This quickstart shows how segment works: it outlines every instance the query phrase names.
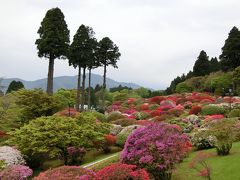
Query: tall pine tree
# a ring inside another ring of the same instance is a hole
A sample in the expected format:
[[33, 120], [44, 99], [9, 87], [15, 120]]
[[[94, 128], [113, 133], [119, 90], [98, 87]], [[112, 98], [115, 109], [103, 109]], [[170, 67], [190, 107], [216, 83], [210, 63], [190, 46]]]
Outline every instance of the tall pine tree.
[[193, 69], [193, 75], [196, 76], [203, 76], [209, 74], [210, 70], [209, 67], [210, 69], [210, 64], [209, 59], [205, 51], [202, 50], [200, 53], [200, 54], [195, 62]]
[[53, 81], [54, 65], [54, 61], [56, 58], [61, 59], [65, 59], [67, 55], [69, 46], [69, 31], [67, 27], [67, 25], [64, 19], [64, 15], [59, 8], [55, 8], [48, 10], [44, 18], [38, 31], [38, 33], [40, 37], [36, 40], [35, 44], [37, 45], [38, 52], [38, 56], [40, 57], [44, 57], [49, 59], [48, 79], [47, 84], [47, 93], [50, 95], [54, 94], [53, 93]]
[[221, 69], [224, 71], [230, 71], [234, 69], [239, 66], [240, 66], [240, 32], [237, 27], [234, 26], [231, 30], [229, 34], [227, 40], [226, 38], [225, 43], [223, 47], [222, 48], [222, 54], [219, 56], [221, 65]]
[[86, 72], [86, 68], [88, 68], [96, 58], [96, 53], [95, 55], [96, 47], [96, 40], [94, 36], [94, 32], [91, 27], [85, 26], [86, 25], [81, 25], [74, 36], [73, 41], [70, 47], [69, 56], [69, 64], [79, 68], [78, 78], [77, 101], [77, 110], [79, 110], [80, 92], [80, 83], [81, 67], [83, 70], [82, 84], [81, 103], [81, 111], [85, 110], [84, 109], [85, 95], [85, 86]]
[[209, 67], [210, 72], [215, 72], [220, 70], [221, 69], [220, 64], [216, 57], [215, 58], [211, 58], [210, 63], [210, 69]]

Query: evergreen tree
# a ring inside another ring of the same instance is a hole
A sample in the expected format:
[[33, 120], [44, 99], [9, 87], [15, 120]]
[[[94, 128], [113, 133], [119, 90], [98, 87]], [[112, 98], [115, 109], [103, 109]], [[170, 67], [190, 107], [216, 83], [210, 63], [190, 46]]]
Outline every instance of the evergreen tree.
[[6, 93], [11, 93], [12, 91], [16, 91], [20, 89], [24, 88], [24, 86], [22, 82], [20, 81], [14, 81], [16, 80], [12, 81], [9, 85], [7, 90]]
[[195, 63], [193, 69], [193, 75], [196, 76], [203, 76], [209, 74], [210, 70], [209, 72], [210, 64], [209, 59], [205, 51], [202, 50], [200, 53], [200, 56], [199, 54], [198, 58]]
[[230, 71], [234, 69], [239, 66], [240, 66], [240, 32], [237, 27], [234, 26], [230, 32], [227, 39], [226, 38], [225, 43], [223, 47], [222, 48], [222, 54], [219, 56], [221, 65], [221, 69], [224, 71]]
[[210, 63], [210, 72], [215, 72], [220, 70], [221, 69], [220, 64], [217, 59], [216, 56], [215, 58], [211, 58]]
[[69, 31], [67, 27], [67, 25], [64, 19], [64, 15], [59, 8], [55, 8], [48, 10], [43, 20], [39, 29], [38, 28], [39, 39], [37, 39], [35, 43], [37, 46], [38, 52], [38, 56], [40, 57], [44, 57], [49, 59], [49, 67], [48, 74], [47, 89], [47, 93], [50, 95], [54, 94], [53, 93], [53, 83], [54, 63], [54, 59], [58, 58], [59, 59], [65, 59], [67, 55], [68, 51], [69, 43]]
[[106, 82], [106, 78], [107, 66], [111, 65], [115, 68], [117, 68], [117, 61], [121, 55], [119, 51], [119, 49], [113, 42], [110, 38], [106, 37], [99, 42], [98, 53], [97, 51], [98, 57], [101, 63], [104, 67], [103, 84], [103, 90], [102, 107], [104, 110], [105, 106], [105, 96]]
[[92, 64], [92, 60], [96, 59], [95, 49], [96, 51], [96, 40], [94, 36], [94, 32], [91, 27], [85, 26], [86, 25], [81, 25], [74, 36], [73, 41], [70, 47], [69, 56], [69, 64], [79, 68], [78, 78], [77, 101], [77, 110], [79, 110], [80, 92], [81, 67], [83, 70], [82, 84], [81, 103], [81, 111], [85, 110], [84, 109], [85, 95], [85, 89], [86, 69], [87, 67]]

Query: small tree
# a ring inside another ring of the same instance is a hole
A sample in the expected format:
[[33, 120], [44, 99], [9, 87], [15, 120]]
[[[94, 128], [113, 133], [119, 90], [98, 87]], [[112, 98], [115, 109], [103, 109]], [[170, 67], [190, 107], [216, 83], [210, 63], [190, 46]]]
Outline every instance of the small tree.
[[20, 89], [24, 88], [24, 86], [22, 82], [20, 81], [14, 81], [16, 80], [12, 81], [9, 85], [7, 90], [6, 93], [11, 93], [12, 91], [16, 91]]
[[[106, 80], [107, 66], [111, 65], [115, 68], [117, 68], [117, 61], [121, 55], [119, 51], [119, 49], [113, 42], [110, 38], [106, 37], [99, 42], [99, 45], [97, 55], [101, 63], [104, 67], [103, 84], [103, 92], [105, 92], [106, 86]], [[105, 93], [103, 93], [102, 104], [102, 108], [105, 109]]]
[[58, 58], [59, 59], [65, 59], [67, 55], [68, 51], [69, 43], [69, 31], [67, 27], [67, 25], [64, 19], [64, 15], [59, 8], [53, 8], [49, 10], [48, 10], [43, 20], [39, 29], [38, 28], [39, 39], [37, 39], [35, 43], [37, 46], [38, 52], [38, 56], [40, 57], [44, 57], [49, 59], [48, 81], [47, 84], [47, 93], [50, 95], [54, 94], [53, 93], [53, 83], [54, 63], [54, 59]]

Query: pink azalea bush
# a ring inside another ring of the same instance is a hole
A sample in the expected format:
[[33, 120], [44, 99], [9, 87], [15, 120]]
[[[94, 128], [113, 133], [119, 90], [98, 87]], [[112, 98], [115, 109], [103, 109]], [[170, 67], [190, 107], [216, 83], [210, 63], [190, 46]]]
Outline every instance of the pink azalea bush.
[[128, 138], [126, 142], [123, 150], [121, 154], [121, 162], [123, 163], [136, 165], [140, 168], [145, 168], [157, 179], [164, 179], [162, 180], [170, 179], [171, 175], [171, 171], [176, 163], [181, 162], [187, 154], [191, 148], [191, 144], [187, 136], [181, 133], [177, 127], [169, 124], [163, 123], [153, 123], [148, 126], [135, 130]]
[[0, 172], [0, 179], [3, 180], [23, 180], [31, 176], [32, 176], [33, 171], [27, 166], [19, 165], [12, 165], [10, 166], [9, 166]]
[[112, 164], [102, 169], [96, 173], [96, 177], [95, 180], [126, 180], [124, 179], [129, 180], [150, 180], [148, 173], [143, 169], [137, 169], [137, 166], [135, 165], [130, 165], [126, 164], [116, 163], [117, 164]]

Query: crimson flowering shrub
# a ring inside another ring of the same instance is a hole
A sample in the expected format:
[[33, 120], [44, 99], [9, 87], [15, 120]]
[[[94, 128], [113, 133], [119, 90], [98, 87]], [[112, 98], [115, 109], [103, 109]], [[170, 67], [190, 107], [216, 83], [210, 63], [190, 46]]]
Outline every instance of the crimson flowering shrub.
[[165, 97], [159, 96], [155, 96], [151, 98], [150, 97], [149, 102], [153, 103], [160, 104], [161, 101], [165, 100]]
[[12, 165], [10, 166], [9, 166], [0, 172], [0, 179], [3, 180], [23, 180], [31, 176], [32, 176], [33, 171], [27, 166], [21, 165]]
[[67, 163], [72, 165], [75, 164], [80, 164], [83, 160], [84, 155], [85, 157], [86, 151], [84, 148], [79, 147], [68, 147], [67, 150], [69, 157], [69, 163]]
[[112, 164], [104, 168], [96, 173], [96, 177], [95, 180], [129, 180], [150, 180], [148, 173], [143, 169], [138, 169], [136, 165], [130, 165], [126, 164], [116, 163], [117, 164]]
[[149, 103], [143, 103], [145, 104], [141, 104], [139, 108], [140, 108], [141, 111], [148, 110], [149, 108]]
[[110, 146], [114, 145], [115, 143], [116, 145], [116, 136], [114, 136], [110, 134], [106, 134], [105, 136], [104, 134], [104, 140], [103, 141], [102, 148], [104, 152], [105, 153], [109, 153], [111, 151]]
[[73, 118], [78, 116], [79, 114], [79, 113], [76, 109], [72, 108], [67, 108], [57, 113], [56, 114], [56, 115], [68, 117], [73, 117]]
[[153, 117], [160, 116], [161, 115], [161, 111], [159, 110], [153, 110], [150, 112], [150, 116]]
[[182, 114], [183, 114], [184, 111], [182, 109], [174, 108], [173, 109], [169, 109], [168, 112], [170, 114], [178, 117]]
[[196, 115], [201, 112], [202, 109], [201, 106], [192, 106], [189, 112], [189, 114], [195, 114]]
[[181, 133], [178, 128], [169, 124], [163, 123], [153, 123], [148, 126], [135, 130], [128, 138], [126, 142], [123, 150], [121, 154], [121, 162], [123, 163], [136, 165], [140, 168], [146, 168], [156, 179], [165, 180], [171, 178], [171, 171], [176, 163], [181, 162], [186, 156], [190, 149], [190, 142], [187, 136]]
[[86, 169], [79, 166], [62, 166], [57, 168], [48, 170], [44, 172], [42, 172], [36, 177], [32, 179], [34, 180], [93, 180], [95, 176], [95, 173], [91, 170]]
[[207, 122], [213, 120], [219, 120], [224, 118], [224, 115], [220, 114], [216, 114], [214, 115], [209, 115], [205, 116], [205, 117], [204, 121]]

